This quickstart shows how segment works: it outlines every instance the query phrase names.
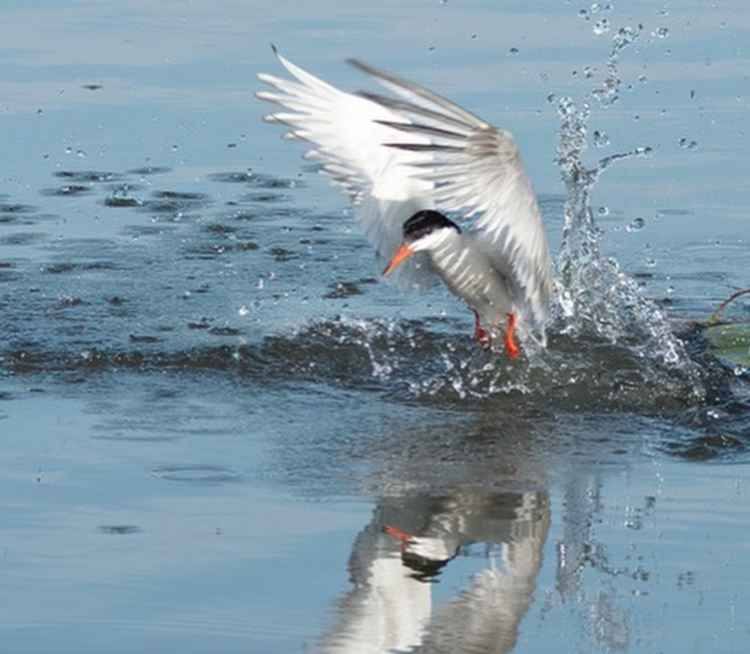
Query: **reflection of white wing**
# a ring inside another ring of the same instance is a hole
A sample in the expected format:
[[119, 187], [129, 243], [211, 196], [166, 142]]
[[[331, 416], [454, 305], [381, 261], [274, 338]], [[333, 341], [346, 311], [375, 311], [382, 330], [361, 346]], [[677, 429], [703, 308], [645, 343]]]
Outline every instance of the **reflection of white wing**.
[[[362, 97], [341, 91], [294, 65], [277, 53], [280, 62], [295, 79], [289, 80], [265, 74], [258, 75], [260, 80], [272, 87], [273, 91], [258, 91], [257, 97], [280, 105], [287, 111], [278, 111], [266, 117], [266, 121], [287, 124], [290, 128], [287, 137], [307, 140], [314, 145], [306, 156], [321, 163], [323, 169], [351, 198], [366, 236], [384, 261], [391, 258], [403, 238], [402, 224], [419, 210], [432, 207], [432, 182], [411, 178], [405, 165], [428, 162], [432, 155], [397, 150], [383, 146], [400, 136], [397, 131], [376, 121], [392, 122], [405, 120], [399, 114]], [[416, 257], [399, 274], [399, 281], [406, 286], [426, 284], [432, 269], [426, 257]], [[428, 139], [423, 138], [417, 142], [428, 144]]]
[[[502, 543], [503, 562], [499, 568], [493, 565], [474, 575], [470, 585], [456, 598], [436, 611], [424, 636], [422, 646], [414, 651], [432, 654], [454, 654], [458, 652], [490, 652], [502, 654], [512, 651], [516, 644], [520, 623], [527, 612], [532, 600], [538, 574], [541, 568], [543, 549], [549, 526], [549, 507], [546, 495], [535, 492], [522, 493], [522, 500], [514, 511], [515, 519], [494, 521], [494, 528], [508, 533], [507, 540]], [[477, 513], [466, 527], [478, 536], [488, 527]]]
[[360, 534], [355, 542], [351, 568], [355, 588], [341, 600], [340, 622], [323, 641], [321, 650], [327, 654], [383, 654], [394, 651], [408, 651], [421, 643], [422, 635], [429, 620], [432, 608], [431, 585], [417, 580], [409, 569], [403, 565], [394, 541], [383, 533], [381, 528], [371, 525]]
[[552, 289], [551, 266], [547, 241], [533, 188], [524, 170], [518, 150], [510, 133], [495, 128], [462, 108], [423, 88], [357, 61], [351, 61], [353, 65], [374, 77], [389, 90], [397, 95], [398, 99], [367, 93], [360, 95], [405, 117], [394, 120], [381, 120], [381, 125], [400, 130], [401, 134], [387, 143], [398, 151], [433, 155], [429, 161], [415, 164], [418, 179], [436, 183], [434, 198], [437, 206], [447, 211], [462, 212], [468, 216], [478, 214], [475, 226], [475, 234], [496, 268], [517, 284], [520, 296], [538, 323], [543, 323]]

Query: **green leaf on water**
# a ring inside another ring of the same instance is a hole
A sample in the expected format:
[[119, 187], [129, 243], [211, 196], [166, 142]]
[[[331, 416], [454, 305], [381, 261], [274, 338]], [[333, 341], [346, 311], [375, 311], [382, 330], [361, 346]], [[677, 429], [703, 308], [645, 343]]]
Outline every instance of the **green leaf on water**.
[[704, 333], [710, 344], [710, 350], [718, 357], [734, 364], [750, 367], [750, 323], [735, 323], [706, 327]]

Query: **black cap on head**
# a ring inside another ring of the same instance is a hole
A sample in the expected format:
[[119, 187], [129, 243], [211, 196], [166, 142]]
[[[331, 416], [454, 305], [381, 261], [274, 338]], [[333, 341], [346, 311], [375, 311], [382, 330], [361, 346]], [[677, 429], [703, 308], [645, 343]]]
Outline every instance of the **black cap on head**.
[[439, 212], [432, 210], [423, 210], [416, 213], [407, 220], [403, 226], [404, 240], [408, 242], [413, 242], [437, 229], [448, 227], [455, 229], [459, 233], [461, 232], [460, 228], [455, 223]]

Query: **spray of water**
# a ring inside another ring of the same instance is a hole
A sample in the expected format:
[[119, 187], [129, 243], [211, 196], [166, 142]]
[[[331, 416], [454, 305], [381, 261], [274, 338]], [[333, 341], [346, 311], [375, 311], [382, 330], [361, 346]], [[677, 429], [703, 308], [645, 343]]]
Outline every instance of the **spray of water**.
[[[617, 161], [632, 157], [650, 156], [651, 147], [640, 147], [631, 151], [607, 156], [589, 168], [582, 159], [588, 146], [589, 103], [578, 103], [568, 97], [557, 99], [557, 109], [561, 124], [557, 152], [561, 175], [567, 191], [563, 237], [558, 263], [558, 300], [556, 329], [577, 338], [598, 337], [610, 342], [628, 346], [639, 356], [650, 358], [668, 366], [690, 367], [691, 363], [681, 340], [674, 334], [664, 313], [651, 301], [643, 297], [636, 282], [622, 270], [615, 259], [602, 257], [599, 247], [600, 234], [591, 206], [591, 191], [602, 173]], [[639, 38], [641, 27], [623, 27], [615, 33], [607, 62], [607, 74], [601, 85], [593, 89], [592, 95], [603, 109], [618, 101], [621, 81], [617, 67], [621, 51]]]

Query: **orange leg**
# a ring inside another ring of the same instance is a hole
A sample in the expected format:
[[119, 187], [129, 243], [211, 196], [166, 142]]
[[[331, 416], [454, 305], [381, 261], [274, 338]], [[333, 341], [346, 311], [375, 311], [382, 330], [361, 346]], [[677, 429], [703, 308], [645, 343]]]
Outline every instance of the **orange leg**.
[[515, 335], [516, 325], [516, 317], [514, 313], [508, 313], [507, 316], [508, 319], [504, 342], [506, 352], [509, 358], [513, 359], [518, 357], [520, 353], [520, 349]]
[[472, 310], [475, 316], [475, 327], [474, 336], [482, 348], [487, 349], [491, 346], [491, 337], [488, 331], [481, 327], [478, 314], [476, 311]]

